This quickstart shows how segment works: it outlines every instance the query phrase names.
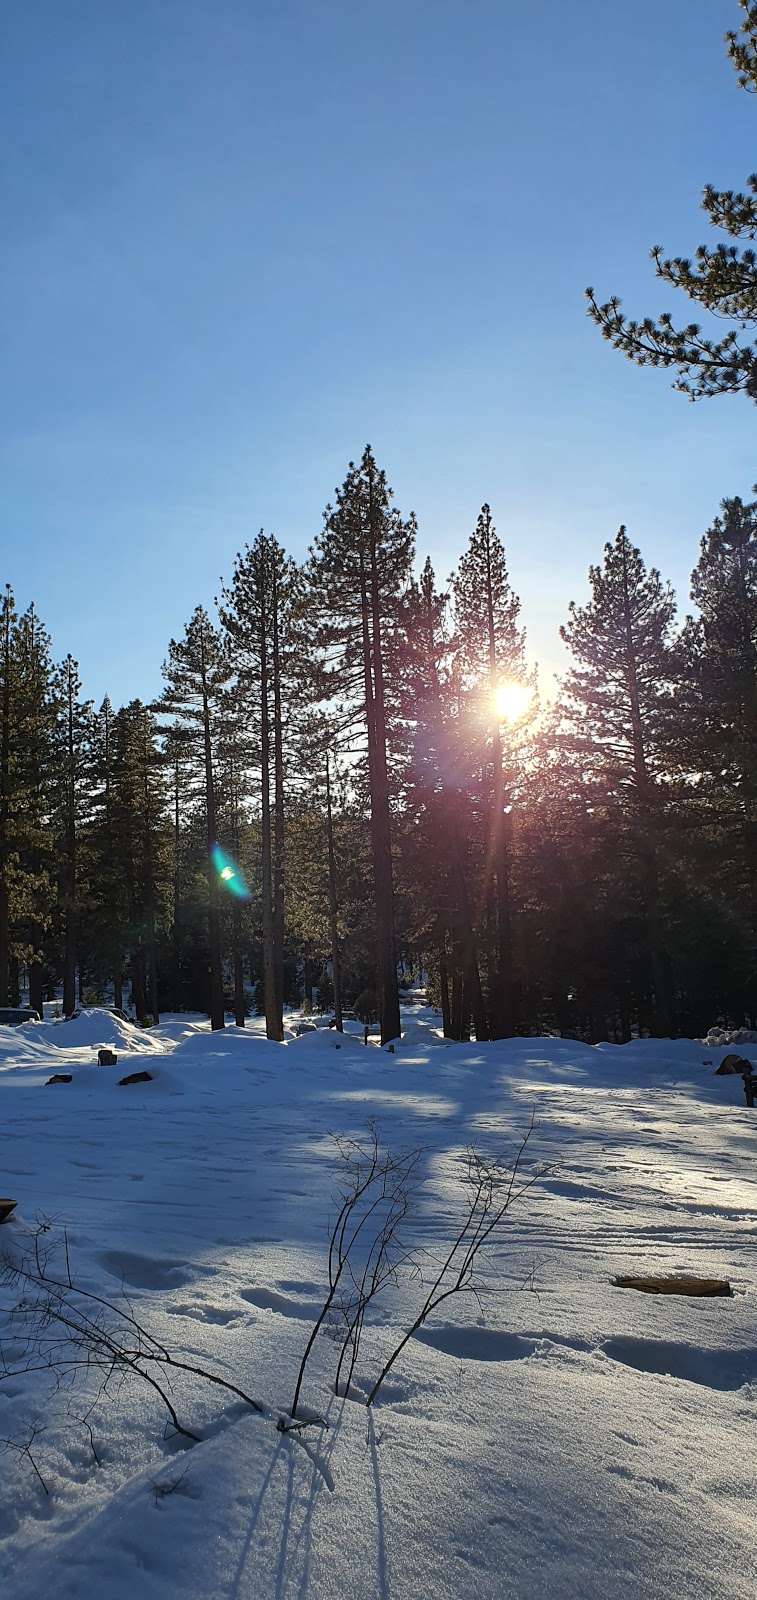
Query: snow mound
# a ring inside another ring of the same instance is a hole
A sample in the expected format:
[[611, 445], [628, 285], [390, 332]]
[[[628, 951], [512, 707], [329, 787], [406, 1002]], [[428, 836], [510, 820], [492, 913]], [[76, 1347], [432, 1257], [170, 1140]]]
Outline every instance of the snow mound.
[[34, 1029], [34, 1041], [63, 1050], [107, 1047], [115, 1049], [117, 1053], [163, 1054], [167, 1046], [151, 1033], [119, 1018], [104, 1009], [93, 1008], [81, 1011], [77, 1017], [50, 1023], [25, 1024], [25, 1029]]

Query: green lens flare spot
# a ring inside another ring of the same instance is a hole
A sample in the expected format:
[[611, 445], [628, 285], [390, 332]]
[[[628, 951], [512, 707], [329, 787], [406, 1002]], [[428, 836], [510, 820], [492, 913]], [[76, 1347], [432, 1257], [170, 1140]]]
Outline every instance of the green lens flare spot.
[[219, 880], [230, 893], [240, 899], [249, 900], [251, 896], [240, 868], [230, 858], [220, 845], [215, 844], [211, 851], [211, 859]]

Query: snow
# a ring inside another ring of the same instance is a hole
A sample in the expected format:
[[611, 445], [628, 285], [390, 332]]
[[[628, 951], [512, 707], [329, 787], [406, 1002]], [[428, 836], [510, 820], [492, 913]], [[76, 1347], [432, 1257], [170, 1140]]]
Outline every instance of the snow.
[[[754, 1314], [757, 1114], [745, 1108], [741, 1078], [714, 1076], [728, 1042], [638, 1041], [620, 1047], [542, 1038], [463, 1046], [442, 1040], [433, 1014], [413, 1006], [394, 1053], [324, 1029], [268, 1044], [258, 1024], [213, 1035], [204, 1021], [176, 1016], [147, 1032], [94, 1011], [70, 1022], [0, 1028], [0, 1190], [19, 1202], [0, 1234], [0, 1249], [14, 1250], [39, 1216], [66, 1230], [74, 1275], [93, 1292], [116, 1299], [125, 1292], [135, 1315], [175, 1352], [224, 1374], [265, 1406], [263, 1415], [192, 1377], [176, 1384], [173, 1398], [201, 1444], [164, 1437], [164, 1415], [148, 1388], [131, 1383], [100, 1400], [90, 1418], [97, 1462], [84, 1427], [86, 1388], [50, 1395], [47, 1374], [0, 1379], [0, 1438], [23, 1443], [30, 1421], [43, 1426], [32, 1451], [49, 1493], [13, 1447], [2, 1458], [0, 1590], [5, 1600], [207, 1600], [375, 1600], [642, 1600], [751, 1600], [757, 1590], [754, 1491], [757, 1349]], [[487, 1155], [516, 1153], [535, 1107], [538, 1124], [524, 1154], [530, 1187], [502, 1223], [480, 1296], [452, 1297], [405, 1347], [371, 1415], [360, 1402], [418, 1301], [411, 1279], [377, 1311], [365, 1336], [352, 1400], [333, 1396], [334, 1342], [316, 1339], [302, 1398], [329, 1426], [283, 1436], [274, 1419], [290, 1405], [299, 1360], [322, 1301], [335, 1180], [333, 1134], [360, 1137], [373, 1117], [388, 1148], [421, 1147], [423, 1184], [413, 1205], [412, 1242], [425, 1261], [438, 1258], [462, 1212], [461, 1159], [471, 1143]], [[616, 1274], [687, 1273], [730, 1279], [733, 1299], [650, 1296], [613, 1287]], [[96, 1066], [98, 1046], [116, 1049], [117, 1067]], [[152, 1081], [120, 1088], [119, 1077], [142, 1069]], [[71, 1072], [72, 1083], [46, 1086], [53, 1071]], [[13, 1335], [0, 1315], [0, 1341], [7, 1351]]]

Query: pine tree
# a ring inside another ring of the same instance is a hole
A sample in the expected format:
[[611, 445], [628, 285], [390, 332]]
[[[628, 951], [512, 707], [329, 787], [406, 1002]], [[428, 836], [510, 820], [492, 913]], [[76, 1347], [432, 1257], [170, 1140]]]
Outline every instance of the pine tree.
[[644, 912], [649, 973], [647, 987], [653, 1010], [648, 1021], [656, 1033], [669, 1034], [673, 1023], [670, 966], [661, 923], [659, 856], [667, 779], [671, 766], [673, 695], [678, 671], [672, 631], [676, 599], [655, 568], [648, 569], [622, 526], [613, 544], [606, 544], [603, 567], [592, 566], [588, 572], [593, 597], [583, 608], [570, 603], [570, 620], [560, 633], [577, 663], [564, 680], [562, 709], [566, 731], [566, 746], [581, 758], [584, 782], [597, 785], [604, 801], [623, 821]]
[[[736, 324], [719, 339], [706, 338], [697, 322], [676, 330], [670, 313], [636, 322], [623, 316], [617, 296], [602, 304], [597, 301], [593, 289], [588, 288], [589, 313], [606, 340], [640, 366], [650, 365], [678, 372], [674, 386], [694, 400], [706, 396], [743, 391], [757, 402], [757, 345], [740, 343], [739, 331], [757, 326], [757, 260], [753, 249], [718, 243], [714, 249], [700, 245], [694, 263], [683, 257], [666, 258], [660, 246], [651, 251], [657, 277], [675, 289], [681, 289], [703, 310]], [[716, 190], [708, 184], [703, 191], [702, 206], [711, 224], [737, 240], [754, 240], [757, 235], [757, 173], [748, 178], [748, 193]], [[726, 34], [729, 56], [737, 69], [739, 86], [757, 93], [757, 3], [753, 0], [739, 0], [743, 18], [739, 31]]]
[[[301, 670], [301, 639], [299, 631], [300, 579], [296, 566], [275, 539], [261, 531], [252, 547], [248, 546], [237, 558], [231, 584], [223, 590], [221, 618], [228, 637], [229, 656], [235, 672], [236, 727], [240, 759], [250, 765], [256, 755], [260, 766], [263, 983], [267, 1038], [283, 1040], [284, 958], [285, 752], [285, 723], [291, 727]], [[245, 726], [246, 754], [242, 754], [241, 726]]]
[[699, 609], [696, 621], [689, 618], [682, 642], [688, 673], [687, 735], [683, 759], [684, 769], [702, 774], [697, 800], [700, 825], [716, 831], [718, 871], [729, 880], [727, 899], [738, 905], [742, 883], [747, 887], [746, 920], [751, 930], [747, 995], [751, 1015], [757, 1015], [757, 817], [757, 503], [745, 504], [739, 498], [723, 501], [722, 512], [702, 539], [700, 559], [692, 575], [691, 596]]
[[179, 722], [185, 731], [187, 752], [191, 754], [201, 788], [205, 825], [208, 936], [211, 1028], [215, 1030], [224, 1028], [224, 1003], [219, 892], [212, 852], [217, 843], [216, 790], [214, 762], [223, 692], [229, 677], [229, 668], [220, 631], [214, 628], [205, 609], [198, 605], [180, 641], [170, 640], [168, 658], [163, 667], [166, 687], [155, 709]]
[[82, 919], [86, 933], [87, 966], [99, 991], [112, 982], [114, 1004], [121, 1007], [123, 1003], [124, 958], [128, 943], [129, 913], [123, 855], [123, 840], [119, 837], [117, 813], [117, 752], [115, 731], [116, 713], [107, 695], [92, 720], [89, 813], [81, 844], [85, 886]]
[[13, 799], [12, 752], [15, 716], [16, 678], [14, 652], [14, 637], [17, 615], [12, 589], [7, 585], [0, 609], [0, 906], [0, 1004], [7, 1006], [9, 1002], [10, 960], [10, 919], [11, 877], [13, 858]]
[[[477, 943], [468, 874], [468, 845], [464, 788], [466, 772], [459, 722], [460, 699], [450, 677], [453, 646], [445, 620], [448, 597], [437, 592], [433, 567], [427, 558], [420, 579], [410, 585], [404, 608], [403, 692], [402, 709], [406, 723], [412, 730], [411, 754], [404, 782], [406, 813], [401, 843], [404, 882], [411, 884], [413, 941], [429, 949], [437, 966], [445, 1033], [455, 1037], [469, 1037], [471, 1014], [477, 1039], [489, 1037], [479, 966]], [[452, 1006], [450, 980], [456, 1000]]]
[[79, 1001], [83, 996], [83, 970], [79, 960], [79, 916], [80, 906], [79, 857], [80, 827], [86, 812], [91, 752], [92, 702], [82, 701], [78, 664], [69, 653], [57, 670], [54, 690], [57, 714], [54, 740], [55, 750], [55, 823], [57, 835], [58, 903], [63, 929], [63, 1013], [70, 1017], [76, 1006], [76, 975], [79, 968]]
[[159, 730], [155, 715], [137, 699], [118, 711], [114, 724], [113, 818], [119, 853], [120, 868], [127, 887], [128, 919], [127, 942], [132, 980], [132, 994], [139, 1021], [159, 1022], [158, 927], [163, 917], [168, 896], [169, 862], [165, 769], [158, 747]]
[[51, 802], [50, 785], [51, 750], [55, 714], [48, 638], [32, 606], [19, 618], [11, 589], [7, 588], [0, 605], [0, 989], [1, 1003], [19, 1004], [19, 974], [21, 962], [28, 966], [32, 1005], [42, 1007], [42, 940], [50, 918], [50, 878], [52, 843], [46, 823]]
[[44, 990], [44, 945], [52, 914], [52, 886], [54, 862], [54, 838], [49, 822], [53, 799], [54, 734], [56, 711], [49, 637], [31, 604], [19, 620], [15, 642], [18, 665], [18, 695], [16, 707], [15, 780], [19, 826], [17, 834], [22, 895], [13, 915], [15, 955], [28, 968], [29, 1004], [42, 1013]]
[[454, 581], [456, 631], [459, 642], [459, 671], [469, 702], [469, 717], [481, 727], [482, 748], [487, 743], [489, 834], [488, 852], [496, 888], [496, 975], [493, 987], [490, 1024], [492, 1037], [505, 1037], [515, 1032], [510, 885], [506, 820], [507, 778], [503, 763], [500, 694], [515, 685], [526, 688], [528, 680], [525, 661], [525, 636], [518, 624], [520, 603], [510, 584], [504, 549], [493, 525], [489, 506], [484, 504]]
[[331, 693], [343, 706], [345, 723], [362, 728], [367, 766], [374, 881], [378, 989], [382, 1044], [400, 1035], [390, 809], [389, 738], [391, 660], [395, 647], [401, 600], [409, 579], [415, 540], [415, 518], [404, 521], [392, 503], [392, 492], [367, 445], [359, 465], [351, 464], [333, 508], [327, 506], [323, 530], [315, 539], [309, 571], [312, 600], [319, 616]]

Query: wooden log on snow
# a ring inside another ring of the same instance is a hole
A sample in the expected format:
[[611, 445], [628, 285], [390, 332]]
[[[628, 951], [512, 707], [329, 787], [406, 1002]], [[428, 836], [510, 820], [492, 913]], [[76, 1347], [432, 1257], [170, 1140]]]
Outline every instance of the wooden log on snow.
[[732, 1297], [732, 1290], [729, 1282], [725, 1280], [687, 1276], [674, 1277], [662, 1276], [636, 1276], [631, 1277], [617, 1277], [612, 1280], [614, 1287], [629, 1288], [652, 1294], [674, 1294], [695, 1297]]

